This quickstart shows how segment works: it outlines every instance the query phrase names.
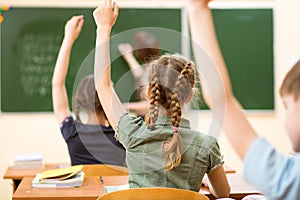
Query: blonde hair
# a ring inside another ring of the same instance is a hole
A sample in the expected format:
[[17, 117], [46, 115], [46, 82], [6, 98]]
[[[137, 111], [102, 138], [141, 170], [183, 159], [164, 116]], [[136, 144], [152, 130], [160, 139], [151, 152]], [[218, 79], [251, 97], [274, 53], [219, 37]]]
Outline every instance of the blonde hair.
[[78, 122], [82, 123], [82, 121], [80, 117], [80, 111], [83, 110], [92, 113], [103, 113], [106, 119], [106, 116], [97, 94], [96, 89], [95, 91], [94, 76], [92, 75], [88, 75], [82, 79], [79, 84], [75, 95], [73, 108], [76, 119]]
[[283, 81], [279, 91], [280, 92], [280, 96], [282, 97], [286, 95], [293, 95], [296, 100], [297, 100], [300, 95], [300, 61], [298, 61], [293, 67], [286, 75]]
[[150, 107], [148, 115], [147, 122], [150, 127], [154, 126], [158, 117], [160, 107], [163, 107], [170, 114], [173, 127], [173, 135], [171, 141], [165, 141], [165, 149], [163, 146], [163, 152], [165, 163], [165, 167], [168, 171], [179, 165], [181, 161], [181, 140], [178, 133], [178, 128], [181, 120], [182, 108], [183, 104], [190, 94], [194, 85], [195, 79], [195, 75], [194, 64], [180, 55], [176, 54], [172, 55], [164, 55], [150, 64], [151, 69], [149, 77], [150, 103]]

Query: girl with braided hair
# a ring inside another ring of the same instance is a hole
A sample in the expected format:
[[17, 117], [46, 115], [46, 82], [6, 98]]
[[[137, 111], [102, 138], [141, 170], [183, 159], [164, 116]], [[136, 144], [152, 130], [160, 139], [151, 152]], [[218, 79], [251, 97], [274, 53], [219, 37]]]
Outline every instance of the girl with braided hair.
[[[58, 56], [52, 80], [52, 89], [53, 109], [61, 129], [62, 134], [68, 146], [68, 149], [72, 165], [83, 164], [110, 164], [123, 166], [125, 162], [125, 152], [124, 148], [114, 137], [115, 133], [111, 126], [107, 123], [107, 119], [97, 95], [95, 88], [94, 79], [93, 75], [89, 75], [83, 78], [79, 84], [76, 92], [73, 109], [76, 119], [75, 121], [70, 112], [67, 94], [65, 86], [65, 81], [67, 74], [71, 51], [73, 45], [80, 33], [84, 22], [83, 16], [74, 16], [65, 24], [65, 35]], [[87, 115], [87, 124], [84, 124], [81, 119], [80, 114], [83, 110]]]
[[188, 120], [181, 117], [184, 103], [188, 103], [191, 99], [193, 95], [193, 89], [195, 78], [194, 64], [190, 61], [179, 55], [164, 55], [150, 63], [149, 83], [148, 94], [150, 101], [150, 105], [148, 117], [145, 122], [141, 117], [131, 116], [126, 110], [116, 93], [111, 83], [110, 46], [110, 38], [111, 30], [117, 19], [118, 15], [118, 7], [116, 3], [111, 0], [104, 0], [94, 11], [93, 15], [97, 26], [94, 71], [95, 84], [98, 95], [104, 110], [110, 123], [117, 133], [116, 136], [126, 149], [126, 159], [129, 172], [129, 185], [131, 188], [146, 187], [168, 187], [185, 189], [195, 191], [199, 191], [204, 175], [207, 174], [210, 184], [209, 184], [211, 192], [217, 197], [228, 197], [230, 189], [222, 164], [223, 164], [222, 158], [219, 147], [215, 138], [191, 129]]

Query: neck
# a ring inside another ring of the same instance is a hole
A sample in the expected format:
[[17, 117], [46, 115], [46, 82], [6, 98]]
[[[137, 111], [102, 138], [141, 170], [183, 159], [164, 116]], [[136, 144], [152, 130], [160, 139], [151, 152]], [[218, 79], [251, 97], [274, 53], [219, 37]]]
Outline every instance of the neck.
[[[167, 116], [171, 117], [172, 116], [172, 112], [171, 111], [167, 111], [164, 107], [160, 106], [159, 113], [160, 116]], [[182, 110], [181, 111], [183, 115], [183, 110], [184, 108], [182, 104]]]
[[171, 112], [166, 110], [163, 106], [160, 106], [159, 111], [159, 115], [164, 116], [170, 116], [173, 114]]
[[96, 113], [98, 114], [91, 113], [93, 114], [89, 114], [88, 119], [88, 123], [86, 124], [96, 125], [100, 125], [98, 124], [102, 125], [107, 126], [107, 124], [108, 124], [106, 119], [103, 113]]

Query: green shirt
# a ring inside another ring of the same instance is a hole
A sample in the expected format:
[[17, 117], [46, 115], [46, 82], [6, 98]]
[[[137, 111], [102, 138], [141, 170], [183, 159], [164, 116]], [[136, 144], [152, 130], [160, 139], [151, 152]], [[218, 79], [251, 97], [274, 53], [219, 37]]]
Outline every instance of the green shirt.
[[126, 156], [129, 173], [129, 184], [131, 188], [146, 187], [166, 187], [186, 189], [198, 192], [201, 185], [204, 174], [209, 172], [223, 163], [218, 144], [215, 138], [190, 129], [190, 125], [188, 120], [182, 118], [179, 128], [179, 135], [181, 138], [181, 147], [182, 152], [181, 163], [176, 167], [169, 171], [164, 169], [164, 161], [162, 155], [162, 146], [165, 141], [170, 141], [173, 134], [173, 129], [170, 117], [164, 116], [159, 116], [154, 128], [149, 128], [143, 120], [142, 118], [132, 116], [126, 112], [120, 119], [117, 132], [120, 141], [126, 149]]

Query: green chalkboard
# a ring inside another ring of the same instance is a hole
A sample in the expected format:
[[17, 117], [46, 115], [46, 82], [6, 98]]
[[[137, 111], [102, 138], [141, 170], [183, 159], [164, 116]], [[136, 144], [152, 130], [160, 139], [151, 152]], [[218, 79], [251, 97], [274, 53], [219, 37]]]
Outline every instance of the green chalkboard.
[[[1, 111], [6, 112], [43, 112], [52, 111], [51, 88], [51, 80], [56, 59], [62, 41], [65, 22], [73, 15], [84, 15], [85, 23], [82, 32], [80, 36], [74, 45], [72, 52], [69, 71], [66, 84], [71, 106], [73, 91], [80, 79], [87, 74], [93, 73], [93, 66], [96, 28], [92, 15], [93, 9], [89, 8], [14, 8], [10, 11], [4, 13], [5, 20], [1, 25]], [[137, 31], [147, 29], [157, 35], [163, 49], [172, 52], [181, 52], [181, 40], [180, 36], [181, 28], [181, 9], [137, 9], [121, 8], [118, 21], [114, 27], [112, 33], [113, 37], [111, 46], [112, 58], [112, 78], [115, 84], [117, 92], [120, 93], [121, 100], [125, 101], [132, 100], [133, 92], [129, 91], [134, 85], [134, 80], [131, 73], [127, 73], [129, 69], [117, 50], [117, 44], [121, 42], [132, 42], [133, 34]], [[168, 29], [163, 31], [159, 27]], [[155, 28], [144, 28], [146, 27], [157, 27]], [[126, 83], [119, 80], [126, 80]]]
[[[274, 110], [274, 95], [273, 46], [273, 13], [272, 9], [214, 9], [213, 14], [218, 38], [220, 45], [231, 79], [234, 93], [245, 109], [252, 110]], [[202, 98], [195, 97], [192, 103], [192, 107], [195, 109], [207, 108]]]
[[[85, 24], [81, 34], [74, 46], [72, 52], [69, 71], [66, 83], [71, 106], [74, 89], [82, 77], [93, 72], [93, 67], [95, 40], [95, 25], [92, 15], [93, 8], [15, 8], [10, 11], [4, 13], [5, 20], [1, 25], [1, 108], [2, 112], [37, 112], [52, 111], [51, 94], [51, 79], [57, 55], [63, 36], [64, 23], [72, 16], [83, 14], [85, 18]], [[261, 110], [274, 110], [273, 41], [273, 9], [214, 9], [213, 13], [218, 37], [225, 60], [228, 66], [233, 86], [234, 93], [246, 109]], [[139, 9], [121, 8], [118, 20], [112, 31], [111, 51], [112, 63], [112, 78], [118, 93], [123, 101], [133, 100], [134, 86], [134, 80], [128, 66], [121, 57], [117, 49], [117, 45], [122, 42], [132, 42], [132, 37], [137, 31], [144, 30], [151, 32], [158, 37], [162, 52], [181, 52], [181, 37], [180, 33], [184, 28], [181, 23], [181, 9]], [[192, 106], [195, 110], [205, 107], [204, 102], [195, 97]]]

